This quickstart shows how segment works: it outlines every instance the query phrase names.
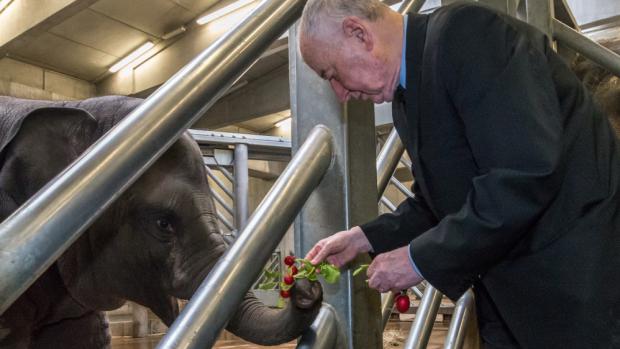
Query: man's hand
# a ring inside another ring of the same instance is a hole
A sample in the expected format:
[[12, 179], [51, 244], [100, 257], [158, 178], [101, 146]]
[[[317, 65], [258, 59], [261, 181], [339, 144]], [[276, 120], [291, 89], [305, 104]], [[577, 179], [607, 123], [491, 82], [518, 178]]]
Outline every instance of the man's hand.
[[367, 273], [369, 279], [368, 286], [383, 293], [390, 290], [396, 293], [416, 285], [423, 281], [422, 277], [416, 273], [409, 259], [409, 246], [405, 246], [395, 250], [381, 254], [376, 257], [368, 268]]
[[317, 264], [325, 260], [335, 265], [340, 268], [350, 261], [354, 259], [358, 254], [368, 252], [372, 250], [370, 243], [361, 229], [357, 226], [345, 231], [339, 232], [327, 238], [320, 240], [308, 253], [305, 258], [311, 261], [312, 264]]

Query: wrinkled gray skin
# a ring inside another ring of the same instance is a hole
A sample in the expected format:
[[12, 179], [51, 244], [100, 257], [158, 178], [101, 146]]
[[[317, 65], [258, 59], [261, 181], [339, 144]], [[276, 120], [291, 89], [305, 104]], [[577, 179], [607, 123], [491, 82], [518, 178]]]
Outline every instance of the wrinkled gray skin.
[[[73, 244], [0, 318], [0, 348], [108, 348], [110, 342], [106, 320], [101, 311], [115, 309], [130, 300], [148, 307], [169, 326], [178, 314], [176, 297], [188, 300], [227, 247], [218, 230], [200, 151], [197, 145], [188, 135], [184, 135]], [[0, 219], [4, 219], [142, 101], [126, 97], [106, 97], [77, 102], [52, 103], [0, 97]], [[230, 331], [249, 341], [266, 345], [282, 343], [298, 337], [317, 315], [322, 299], [322, 290], [318, 283], [298, 282], [292, 293], [292, 301], [282, 310], [267, 308], [249, 292], [226, 327]]]

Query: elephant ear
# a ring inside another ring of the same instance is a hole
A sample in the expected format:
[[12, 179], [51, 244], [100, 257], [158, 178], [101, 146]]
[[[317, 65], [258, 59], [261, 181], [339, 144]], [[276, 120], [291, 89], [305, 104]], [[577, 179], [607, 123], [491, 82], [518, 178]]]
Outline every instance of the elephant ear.
[[[13, 119], [7, 128], [0, 129], [0, 159], [2, 159], [2, 167], [0, 171], [0, 186], [19, 206], [38, 191], [49, 181], [61, 172], [93, 143], [97, 128], [97, 122], [93, 116], [82, 109], [54, 107], [46, 107], [37, 109], [23, 115], [12, 115], [6, 119]], [[8, 125], [5, 120], [4, 126]]]

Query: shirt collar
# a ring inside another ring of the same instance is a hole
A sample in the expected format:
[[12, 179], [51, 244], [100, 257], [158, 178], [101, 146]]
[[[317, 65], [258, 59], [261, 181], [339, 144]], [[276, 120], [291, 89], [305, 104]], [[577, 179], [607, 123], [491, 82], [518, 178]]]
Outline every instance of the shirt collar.
[[403, 37], [402, 52], [401, 59], [400, 74], [400, 78], [399, 82], [401, 87], [405, 89], [406, 89], [406, 49], [407, 39], [406, 41], [407, 33], [407, 29], [408, 15], [404, 15], [403, 18], [403, 24], [404, 22], [403, 31]]

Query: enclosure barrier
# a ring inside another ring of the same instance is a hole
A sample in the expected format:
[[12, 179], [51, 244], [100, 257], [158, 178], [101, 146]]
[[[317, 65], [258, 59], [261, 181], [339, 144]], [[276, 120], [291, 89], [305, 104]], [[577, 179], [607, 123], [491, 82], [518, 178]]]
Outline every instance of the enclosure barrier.
[[305, 0], [270, 0], [262, 3], [244, 20], [191, 61], [94, 145], [71, 166], [47, 185], [0, 226], [0, 314], [5, 311], [80, 235], [102, 212], [115, 199], [149, 167], [189, 126], [200, 118], [217, 100], [260, 56], [301, 14]]
[[210, 348], [215, 342], [220, 332], [228, 321], [235, 313], [230, 310], [236, 308], [261, 272], [272, 252], [284, 235], [308, 197], [319, 183], [323, 175], [331, 163], [332, 153], [331, 135], [328, 129], [322, 126], [316, 126], [251, 217], [235, 242], [215, 266], [192, 297], [190, 301], [157, 347], [163, 349]]
[[466, 331], [466, 327], [470, 322], [471, 319], [474, 314], [474, 295], [472, 290], [470, 289], [458, 300], [454, 310], [453, 317], [448, 332], [444, 346], [444, 349], [454, 349], [461, 348], [464, 342]]
[[608, 70], [620, 78], [620, 56], [612, 51], [583, 35], [577, 31], [556, 19], [553, 19], [552, 24], [552, 29], [554, 38], [559, 41]]

